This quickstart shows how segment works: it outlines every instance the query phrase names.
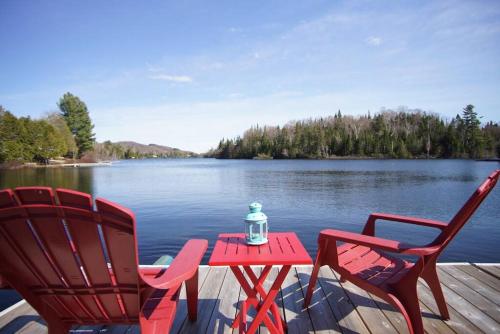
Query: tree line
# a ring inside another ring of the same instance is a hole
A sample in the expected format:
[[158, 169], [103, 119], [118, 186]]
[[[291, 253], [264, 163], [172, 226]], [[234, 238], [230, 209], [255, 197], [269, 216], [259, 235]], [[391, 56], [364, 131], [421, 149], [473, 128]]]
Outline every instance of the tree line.
[[59, 158], [84, 161], [92, 161], [156, 157], [160, 158], [183, 157], [193, 156], [192, 152], [188, 152], [177, 149], [172, 149], [155, 145], [154, 149], [146, 145], [136, 144], [134, 148], [109, 141], [97, 143], [93, 131], [94, 127], [86, 105], [81, 99], [70, 93], [66, 93], [60, 99], [57, 104], [59, 110], [48, 114], [40, 119], [32, 119], [28, 117], [17, 117], [0, 105], [0, 166], [4, 164], [11, 165], [17, 165], [27, 162], [48, 163], [50, 159]]
[[300, 158], [311, 159], [325, 159], [337, 157], [414, 158], [491, 158], [500, 156], [500, 128], [497, 123], [489, 122], [481, 126], [480, 118], [472, 105], [467, 105], [456, 117], [448, 121], [436, 114], [416, 109], [409, 109], [402, 107], [396, 110], [383, 109], [373, 116], [368, 114], [356, 117], [343, 115], [339, 110], [334, 116], [290, 122], [284, 126], [254, 126], [247, 130], [243, 135], [233, 139], [222, 139], [217, 148], [209, 152], [208, 156], [219, 158], [235, 158], [240, 159], [263, 158], [288, 159]]
[[114, 143], [108, 140], [101, 143], [96, 143], [91, 154], [95, 160], [100, 160], [107, 159], [111, 160], [128, 159], [161, 158], [176, 158], [197, 156], [192, 152], [185, 151], [175, 148], [168, 148], [163, 146], [151, 144], [147, 145], [140, 144], [133, 142], [122, 142]]
[[44, 118], [35, 120], [28, 117], [16, 117], [0, 105], [0, 163], [46, 162], [50, 159], [58, 157], [65, 157], [75, 159], [81, 157], [93, 148], [95, 141], [92, 122], [85, 103], [71, 93], [67, 93], [58, 101], [59, 112], [51, 112]]

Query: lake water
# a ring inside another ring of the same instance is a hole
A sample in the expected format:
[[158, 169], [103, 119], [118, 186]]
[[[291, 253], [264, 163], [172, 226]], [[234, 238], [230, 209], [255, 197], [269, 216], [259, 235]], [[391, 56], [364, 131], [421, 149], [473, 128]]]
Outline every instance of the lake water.
[[[270, 231], [295, 231], [311, 255], [315, 256], [317, 235], [321, 229], [331, 228], [360, 232], [370, 212], [385, 212], [424, 217], [448, 221], [489, 173], [500, 167], [500, 163], [459, 160], [339, 160], [327, 161], [305, 160], [264, 160], [166, 159], [120, 161], [110, 166], [79, 168], [0, 170], [0, 188], [34, 185], [71, 188], [90, 193], [119, 203], [133, 210], [137, 217], [140, 260], [144, 264], [150, 264], [163, 254], [175, 255], [188, 238], [207, 238], [211, 246], [203, 262], [206, 263], [217, 236], [220, 232], [243, 232], [243, 220], [250, 202], [257, 200], [263, 204], [263, 210], [269, 218]], [[500, 187], [496, 187], [471, 220], [442, 254], [439, 261], [500, 262]], [[436, 234], [437, 230], [396, 223], [381, 223], [377, 228], [377, 235], [419, 244], [429, 242]], [[12, 293], [0, 292], [0, 310], [15, 299]]]

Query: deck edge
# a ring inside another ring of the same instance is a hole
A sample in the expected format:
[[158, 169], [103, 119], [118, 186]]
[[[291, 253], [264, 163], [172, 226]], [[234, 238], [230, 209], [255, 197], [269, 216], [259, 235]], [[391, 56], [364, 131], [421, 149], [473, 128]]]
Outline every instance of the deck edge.
[[[460, 265], [469, 265], [488, 266], [500, 266], [500, 263], [488, 263], [466, 262], [438, 262], [437, 265], [439, 266]], [[168, 268], [168, 265], [138, 265], [142, 268]], [[306, 265], [295, 265], [292, 267], [309, 267], [313, 265], [308, 264]], [[207, 264], [203, 264], [198, 266], [202, 268], [212, 267]], [[227, 267], [225, 266], [219, 266], [222, 267]]]
[[2, 317], [7, 314], [14, 310], [15, 309], [27, 303], [25, 299], [23, 299], [18, 302], [1, 311], [0, 312], [0, 317]]

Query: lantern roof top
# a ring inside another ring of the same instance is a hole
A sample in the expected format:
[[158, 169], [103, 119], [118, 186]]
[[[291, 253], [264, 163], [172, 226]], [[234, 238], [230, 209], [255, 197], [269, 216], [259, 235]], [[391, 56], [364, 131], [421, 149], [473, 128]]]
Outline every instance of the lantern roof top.
[[263, 223], [267, 220], [267, 216], [261, 211], [262, 209], [262, 204], [261, 204], [257, 202], [254, 202], [249, 205], [249, 208], [250, 212], [246, 215], [245, 220], [246, 222], [251, 223]]

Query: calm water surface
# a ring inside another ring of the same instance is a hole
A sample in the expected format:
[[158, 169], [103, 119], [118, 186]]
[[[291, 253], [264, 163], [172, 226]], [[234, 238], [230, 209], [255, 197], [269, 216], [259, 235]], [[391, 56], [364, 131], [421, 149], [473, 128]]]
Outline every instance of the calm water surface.
[[[69, 188], [91, 193], [119, 203], [132, 209], [137, 217], [141, 264], [150, 264], [163, 254], [175, 255], [188, 238], [207, 238], [211, 245], [204, 260], [205, 264], [219, 232], [243, 232], [243, 218], [250, 202], [257, 200], [263, 203], [263, 211], [268, 215], [270, 231], [295, 231], [313, 257], [316, 251], [316, 239], [320, 229], [331, 228], [360, 232], [370, 212], [376, 211], [418, 216], [448, 221], [489, 173], [500, 167], [498, 163], [455, 160], [347, 160], [334, 161], [284, 160], [259, 161], [246, 160], [184, 159], [160, 160], [120, 161], [109, 167], [42, 169], [28, 169], [0, 172], [0, 188], [35, 185]], [[442, 254], [440, 261], [500, 262], [500, 187], [496, 187], [472, 219]], [[419, 244], [429, 242], [436, 235], [436, 231], [404, 224], [382, 223], [377, 228], [378, 235]], [[0, 292], [0, 309], [12, 301], [12, 295]]]

